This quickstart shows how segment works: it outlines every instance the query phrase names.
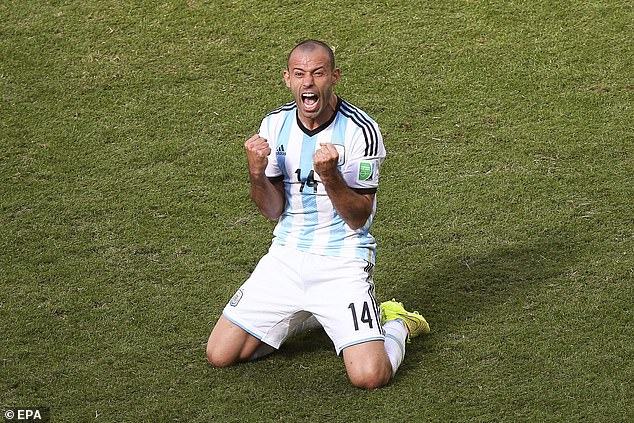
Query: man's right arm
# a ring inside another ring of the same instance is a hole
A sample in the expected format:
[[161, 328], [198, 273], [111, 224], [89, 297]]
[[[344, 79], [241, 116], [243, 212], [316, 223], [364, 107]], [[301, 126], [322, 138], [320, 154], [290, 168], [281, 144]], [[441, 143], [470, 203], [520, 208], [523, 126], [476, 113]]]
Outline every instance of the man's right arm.
[[278, 219], [284, 210], [285, 202], [285, 196], [283, 180], [276, 179], [272, 181], [266, 176], [265, 172], [268, 162], [268, 157], [271, 152], [271, 150], [267, 140], [255, 134], [245, 142], [245, 147], [248, 163], [250, 183], [250, 196], [262, 214], [266, 217], [272, 220]]

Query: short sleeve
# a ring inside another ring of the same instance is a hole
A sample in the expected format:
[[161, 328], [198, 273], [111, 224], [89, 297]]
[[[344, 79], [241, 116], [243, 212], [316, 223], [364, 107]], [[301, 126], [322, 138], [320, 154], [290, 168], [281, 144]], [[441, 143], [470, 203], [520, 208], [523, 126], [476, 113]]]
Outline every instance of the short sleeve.
[[362, 127], [358, 127], [352, 135], [352, 139], [347, 150], [347, 156], [341, 170], [344, 179], [349, 187], [363, 189], [375, 189], [378, 187], [380, 172], [380, 168], [386, 156], [386, 153], [381, 133], [377, 125], [368, 126]]

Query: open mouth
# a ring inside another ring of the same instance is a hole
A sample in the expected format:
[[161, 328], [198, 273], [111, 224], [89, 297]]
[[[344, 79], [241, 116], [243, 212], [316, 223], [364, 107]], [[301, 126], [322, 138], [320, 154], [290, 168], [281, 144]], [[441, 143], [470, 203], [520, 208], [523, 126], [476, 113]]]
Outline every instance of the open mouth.
[[316, 109], [318, 104], [319, 98], [317, 94], [313, 93], [303, 93], [302, 95], [301, 93], [301, 98], [304, 108], [308, 111], [312, 111]]

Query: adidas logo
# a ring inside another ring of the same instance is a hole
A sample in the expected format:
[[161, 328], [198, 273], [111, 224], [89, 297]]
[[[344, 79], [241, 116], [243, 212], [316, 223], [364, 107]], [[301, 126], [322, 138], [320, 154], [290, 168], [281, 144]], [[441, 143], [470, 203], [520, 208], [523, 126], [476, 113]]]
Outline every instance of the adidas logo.
[[283, 145], [281, 145], [277, 148], [276, 153], [276, 155], [284, 155], [285, 157], [286, 153]]

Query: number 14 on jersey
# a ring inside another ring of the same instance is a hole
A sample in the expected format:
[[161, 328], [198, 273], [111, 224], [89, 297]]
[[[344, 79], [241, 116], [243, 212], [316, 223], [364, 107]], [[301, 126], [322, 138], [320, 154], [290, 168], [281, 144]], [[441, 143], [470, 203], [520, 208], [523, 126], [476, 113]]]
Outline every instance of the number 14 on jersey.
[[298, 168], [295, 172], [297, 176], [297, 181], [301, 184], [300, 189], [300, 193], [303, 192], [305, 186], [312, 187], [315, 194], [317, 193], [319, 181], [314, 179], [315, 172], [311, 169], [306, 178], [302, 180], [302, 169]]

